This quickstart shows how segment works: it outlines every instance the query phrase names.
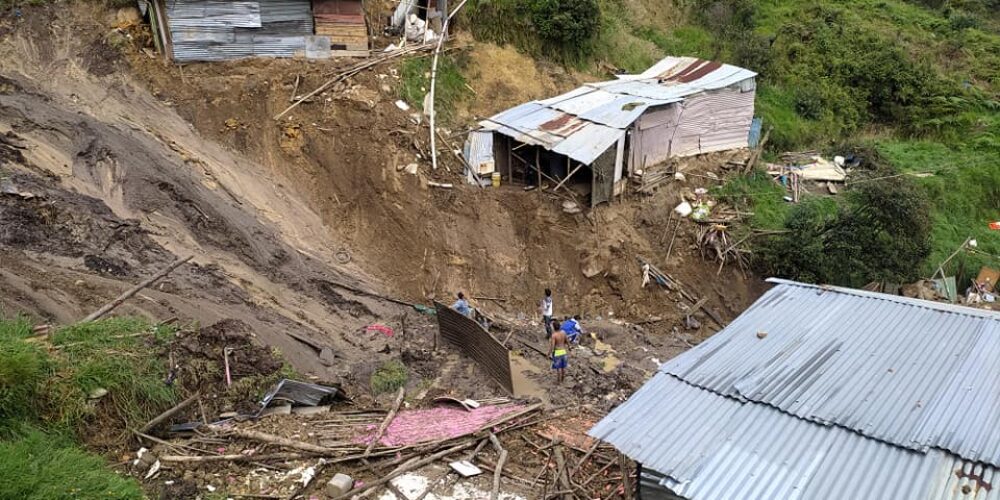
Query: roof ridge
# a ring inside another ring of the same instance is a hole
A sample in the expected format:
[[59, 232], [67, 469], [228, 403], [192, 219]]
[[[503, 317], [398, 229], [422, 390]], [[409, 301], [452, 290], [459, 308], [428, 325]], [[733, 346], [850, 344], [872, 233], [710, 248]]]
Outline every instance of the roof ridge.
[[871, 299], [884, 300], [914, 307], [921, 307], [941, 311], [1000, 321], [1000, 312], [969, 307], [964, 305], [943, 303], [929, 300], [907, 297], [851, 288], [828, 285], [820, 285], [800, 282], [788, 279], [771, 277], [764, 281], [778, 285], [784, 285], [815, 289], [827, 292], [833, 292]]

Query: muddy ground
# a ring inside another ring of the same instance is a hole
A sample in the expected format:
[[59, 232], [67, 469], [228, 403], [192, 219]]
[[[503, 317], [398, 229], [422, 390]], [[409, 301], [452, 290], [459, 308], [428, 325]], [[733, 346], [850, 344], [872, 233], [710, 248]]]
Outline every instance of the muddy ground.
[[[75, 3], [64, 9], [38, 7], [0, 21], [0, 311], [60, 323], [72, 323], [181, 255], [195, 259], [115, 311], [206, 326], [236, 318], [255, 345], [274, 349], [302, 375], [343, 385], [362, 404], [385, 404], [370, 393], [369, 376], [381, 364], [398, 358], [409, 368], [409, 390], [424, 399], [440, 394], [483, 398], [503, 394], [472, 362], [447, 347], [434, 345], [435, 319], [408, 307], [356, 291], [361, 289], [408, 302], [448, 301], [461, 289], [511, 336], [520, 396], [539, 398], [554, 405], [588, 406], [600, 413], [623, 399], [661, 363], [721, 328], [701, 310], [692, 326], [683, 321], [689, 303], [676, 292], [641, 285], [640, 255], [678, 279], [725, 322], [744, 309], [764, 288], [757, 278], [704, 261], [693, 244], [696, 224], [684, 221], [667, 260], [670, 212], [685, 192], [715, 184], [727, 161], [745, 151], [693, 159], [675, 167], [693, 174], [648, 196], [632, 195], [584, 214], [564, 214], [559, 198], [510, 186], [484, 190], [460, 183], [460, 165], [446, 149], [460, 146], [476, 113], [493, 113], [512, 98], [534, 98], [570, 87], [584, 77], [541, 67], [545, 82], [517, 93], [501, 88], [509, 79], [484, 74], [476, 78], [476, 100], [456, 122], [444, 124], [440, 169], [430, 170], [428, 128], [397, 107], [398, 70], [390, 64], [377, 67], [316, 96], [276, 122], [272, 117], [287, 106], [298, 78], [298, 95], [319, 85], [351, 61], [264, 60], [175, 66], [148, 51], [148, 31], [134, 25], [115, 29], [115, 15], [92, 3]], [[557, 315], [582, 314], [589, 334], [574, 352], [568, 381], [557, 388], [548, 370], [536, 304], [546, 286], [555, 290]], [[470, 45], [471, 60], [504, 61], [516, 56], [496, 47]], [[451, 191], [427, 188], [429, 178], [457, 184]], [[377, 323], [393, 329], [393, 336], [366, 328]], [[414, 176], [399, 169], [414, 161], [420, 168]]]

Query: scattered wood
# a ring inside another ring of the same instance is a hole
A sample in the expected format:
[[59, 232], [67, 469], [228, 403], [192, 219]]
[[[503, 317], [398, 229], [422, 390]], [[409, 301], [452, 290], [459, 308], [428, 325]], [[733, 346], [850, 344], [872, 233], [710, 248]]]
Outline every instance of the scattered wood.
[[557, 466], [556, 478], [561, 488], [572, 493], [573, 489], [567, 475], [565, 458], [562, 452], [562, 448], [561, 443], [554, 447], [554, 454]]
[[274, 435], [246, 429], [230, 428], [226, 428], [219, 425], [210, 425], [206, 427], [212, 431], [217, 432], [223, 435], [231, 435], [257, 441], [309, 452], [327, 455], [338, 452], [339, 450]]
[[333, 500], [340, 500], [352, 497], [375, 487], [380, 486], [405, 473], [418, 468], [422, 467], [450, 454], [463, 450], [470, 447], [478, 441], [469, 439], [465, 442], [440, 451], [413, 463], [407, 467], [401, 468], [394, 473], [388, 475], [378, 480], [353, 489], [344, 494], [334, 498]]
[[147, 433], [161, 423], [167, 420], [199, 399], [201, 393], [197, 393], [162, 413], [148, 422], [141, 428], [139, 430], [140, 433]]
[[374, 437], [368, 444], [363, 455], [368, 456], [381, 438], [385, 431], [392, 421], [397, 413], [405, 397], [405, 387], [400, 387], [395, 398], [392, 408], [380, 425]]
[[497, 500], [499, 496], [499, 490], [502, 471], [508, 456], [508, 452], [501, 444], [494, 433], [490, 432], [489, 438], [495, 448], [498, 452], [499, 456], [496, 467], [494, 472], [493, 485], [491, 493], [491, 500]]
[[97, 320], [117, 307], [140, 291], [171, 272], [178, 267], [193, 258], [193, 254], [175, 261], [167, 267], [123, 293], [113, 300], [100, 308], [81, 320], [81, 322], [88, 322]]
[[263, 461], [276, 460], [294, 460], [306, 458], [310, 455], [300, 453], [288, 452], [255, 455], [247, 455], [239, 454], [221, 455], [195, 456], [181, 455], [160, 455], [159, 459], [164, 462], [177, 463], [198, 463], [221, 462]]
[[434, 187], [444, 189], [451, 189], [455, 186], [451, 183], [441, 183], [433, 181], [427, 181], [427, 185], [431, 187]]

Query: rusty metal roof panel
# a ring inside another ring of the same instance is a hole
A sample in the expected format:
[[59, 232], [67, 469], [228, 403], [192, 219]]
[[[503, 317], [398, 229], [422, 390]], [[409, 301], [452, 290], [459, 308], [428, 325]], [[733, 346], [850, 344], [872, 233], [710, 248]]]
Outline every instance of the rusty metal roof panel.
[[812, 499], [878, 498], [883, 499], [959, 499], [1000, 500], [1000, 490], [992, 487], [1000, 476], [994, 466], [969, 462], [939, 449], [915, 451], [870, 438], [839, 426], [815, 423], [788, 414], [766, 404], [742, 401], [693, 386], [665, 373], [657, 373], [650, 381], [590, 430], [590, 435], [607, 441], [647, 468], [659, 473], [661, 486], [689, 499], [757, 499], [761, 498]]
[[300, 57], [305, 55], [306, 41], [313, 33], [313, 20], [309, 0], [269, 0], [247, 1], [193, 0], [167, 0], [167, 17], [173, 43], [174, 59], [181, 62], [196, 61], [217, 61], [259, 56], [268, 57]]
[[863, 291], [770, 280], [777, 285], [718, 334], [661, 366], [660, 371], [703, 389], [732, 398], [770, 405], [807, 421], [843, 427], [878, 440], [914, 450], [943, 449], [968, 460], [1000, 466], [1000, 362], [1000, 313]]

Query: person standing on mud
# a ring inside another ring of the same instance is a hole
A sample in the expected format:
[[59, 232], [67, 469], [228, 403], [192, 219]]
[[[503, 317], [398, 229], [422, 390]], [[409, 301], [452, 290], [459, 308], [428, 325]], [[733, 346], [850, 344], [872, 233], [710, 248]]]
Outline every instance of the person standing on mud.
[[568, 365], [567, 336], [565, 332], [561, 330], [557, 320], [553, 324], [554, 331], [550, 338], [550, 355], [552, 362], [552, 369], [557, 373], [557, 383], [560, 384], [564, 381], [565, 370]]
[[539, 308], [542, 315], [547, 339], [551, 338], [553, 332], [553, 328], [552, 324], [553, 320], [553, 301], [551, 289], [547, 288], [543, 291], [545, 295], [540, 304]]

